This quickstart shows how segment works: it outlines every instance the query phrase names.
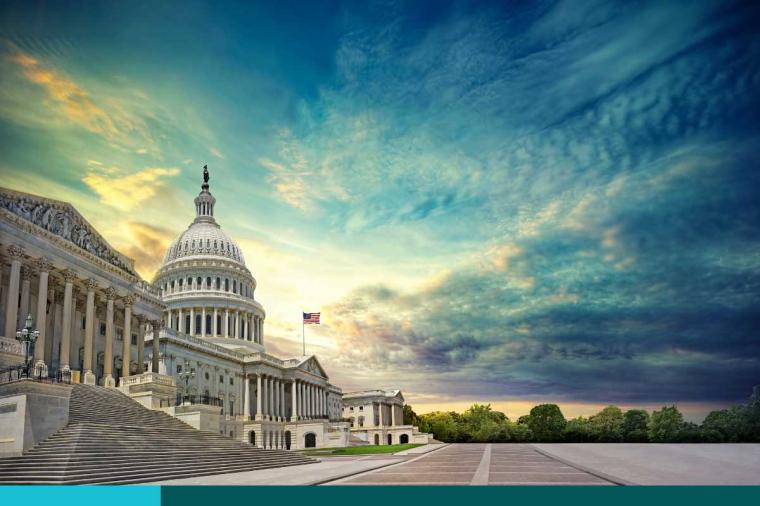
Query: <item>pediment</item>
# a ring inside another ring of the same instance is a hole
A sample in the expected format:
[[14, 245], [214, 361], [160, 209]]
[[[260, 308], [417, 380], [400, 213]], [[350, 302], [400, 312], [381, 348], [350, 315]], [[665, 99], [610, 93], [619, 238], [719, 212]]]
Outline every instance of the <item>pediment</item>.
[[315, 356], [310, 356], [301, 361], [298, 365], [297, 368], [305, 371], [312, 374], [328, 379], [327, 374]]
[[134, 276], [139, 277], [134, 268], [134, 261], [112, 247], [87, 221], [71, 204], [5, 188], [0, 188], [0, 208], [46, 232], [59, 237], [75, 246], [82, 251], [90, 254]]

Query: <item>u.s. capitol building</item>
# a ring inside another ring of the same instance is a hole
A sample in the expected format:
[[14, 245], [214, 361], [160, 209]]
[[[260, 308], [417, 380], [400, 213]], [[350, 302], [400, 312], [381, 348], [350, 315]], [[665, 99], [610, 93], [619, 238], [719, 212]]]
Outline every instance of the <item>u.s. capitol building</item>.
[[[0, 371], [0, 405], [4, 394], [3, 387], [13, 381], [12, 367], [25, 360], [22, 344], [15, 338], [30, 313], [38, 334], [30, 359], [35, 377], [115, 388], [149, 408], [166, 412], [198, 429], [219, 434], [263, 448], [293, 449], [407, 442], [428, 442], [429, 436], [403, 423], [403, 396], [397, 391], [374, 390], [345, 396], [350, 405], [344, 406], [344, 392], [331, 381], [315, 355], [279, 358], [266, 351], [265, 308], [257, 298], [257, 283], [238, 244], [222, 230], [214, 215], [216, 200], [210, 191], [208, 172], [204, 170], [204, 179], [195, 202], [195, 219], [170, 246], [152, 284], [142, 279], [134, 268], [134, 261], [113, 248], [70, 204], [0, 187], [0, 253], [3, 262], [0, 283]], [[48, 429], [41, 428], [30, 443], [0, 434], [0, 455], [18, 454], [40, 440]], [[0, 433], [19, 421], [0, 412]]]

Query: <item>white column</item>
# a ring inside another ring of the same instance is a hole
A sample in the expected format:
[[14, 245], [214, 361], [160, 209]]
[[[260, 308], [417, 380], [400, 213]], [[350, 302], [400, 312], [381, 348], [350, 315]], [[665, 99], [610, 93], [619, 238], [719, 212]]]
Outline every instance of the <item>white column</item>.
[[94, 328], [94, 314], [95, 290], [97, 283], [92, 279], [88, 279], [85, 283], [87, 290], [85, 321], [85, 335], [84, 358], [83, 368], [85, 372], [83, 377], [84, 383], [91, 384], [95, 384], [95, 376], [92, 371], [93, 363], [93, 358], [94, 338], [93, 334]]
[[195, 319], [194, 308], [190, 308], [190, 325], [187, 333], [194, 336], [196, 331], [195, 326]]
[[[16, 325], [15, 329], [20, 329], [24, 327], [26, 316], [31, 313], [29, 308], [30, 302], [31, 282], [32, 270], [25, 266], [22, 266], [21, 271], [21, 298]], [[15, 336], [15, 330], [13, 335]]]
[[45, 376], [47, 376], [47, 366], [45, 362], [46, 333], [47, 327], [46, 315], [48, 295], [48, 283], [49, 271], [52, 266], [48, 260], [41, 258], [36, 261], [39, 278], [36, 318], [33, 326], [40, 332], [35, 345], [35, 374]]
[[115, 386], [114, 378], [112, 374], [113, 362], [114, 328], [114, 300], [116, 293], [114, 287], [109, 287], [106, 291], [107, 302], [106, 317], [106, 328], [104, 362], [104, 375], [103, 386]]
[[229, 319], [230, 315], [229, 313], [229, 309], [225, 308], [224, 317], [224, 326], [223, 324], [224, 330], [224, 337], [227, 338], [229, 337]]
[[379, 414], [379, 418], [380, 426], [382, 426], [384, 425], [383, 416], [383, 404], [381, 403], [378, 404]]
[[260, 317], [259, 320], [259, 343], [262, 344], [263, 344], [263, 339], [264, 335], [263, 330], [263, 324], [264, 322], [263, 317]]
[[74, 271], [66, 270], [63, 274], [65, 284], [64, 287], [64, 295], [63, 312], [60, 357], [59, 366], [62, 371], [70, 371], [70, 358], [71, 338], [72, 316], [73, 281], [75, 277]]
[[237, 339], [241, 339], [240, 316], [241, 315], [240, 311], [236, 311], [235, 326], [235, 336]]
[[137, 346], [137, 375], [143, 374], [144, 370], [144, 347], [145, 325], [145, 320], [142, 315], [138, 315], [137, 318], [138, 325]]
[[215, 338], [218, 334], [217, 322], [218, 314], [217, 309], [215, 306], [213, 309], [212, 334]]
[[396, 406], [395, 404], [391, 404], [390, 406], [391, 410], [391, 426], [395, 426], [396, 424]]
[[280, 417], [280, 398], [279, 379], [273, 379], [273, 395], [274, 399], [273, 408], [273, 415], [275, 420], [279, 421]]
[[268, 413], [270, 420], [276, 420], [276, 380], [272, 377], [268, 377]]
[[201, 326], [201, 336], [205, 338], [207, 330], [206, 327], [206, 310], [205, 306], [203, 307], [202, 308], [202, 312], [201, 317], [202, 315]]
[[265, 375], [262, 380], [263, 387], [262, 396], [263, 401], [262, 410], [262, 414], [264, 419], [268, 419], [269, 409], [269, 400], [268, 396], [269, 392], [268, 383], [268, 379]]
[[183, 313], [182, 308], [178, 308], [178, 323], [177, 328], [178, 332], [183, 333], [185, 332], [184, 325], [184, 317]]
[[130, 375], [131, 353], [131, 331], [132, 309], [132, 305], [135, 299], [131, 296], [128, 296], [123, 299], [124, 305], [124, 321], [123, 338], [122, 361], [122, 378], [127, 379]]
[[280, 379], [280, 416], [282, 421], [286, 421], [286, 415], [287, 409], [286, 411], [285, 390], [285, 381]]
[[159, 373], [160, 351], [160, 336], [161, 320], [156, 320], [152, 322], [153, 337], [152, 344], [152, 372]]
[[[24, 249], [15, 245], [11, 245], [8, 249], [8, 253], [11, 259], [11, 266], [6, 303], [5, 326], [5, 337], [9, 339], [15, 338], [18, 328], [16, 327], [18, 318], [18, 307], [19, 287], [21, 271], [21, 261], [24, 256]], [[23, 321], [27, 315], [21, 315]]]
[[244, 375], [245, 386], [244, 393], [244, 415], [246, 420], [250, 420], [250, 380], [248, 376]]
[[262, 378], [261, 374], [257, 374], [257, 390], [256, 392], [257, 396], [256, 407], [256, 411], [255, 420], [262, 420]]
[[294, 422], [297, 421], [298, 417], [297, 393], [297, 380], [293, 379], [291, 383], [291, 397], [292, 411], [290, 420]]

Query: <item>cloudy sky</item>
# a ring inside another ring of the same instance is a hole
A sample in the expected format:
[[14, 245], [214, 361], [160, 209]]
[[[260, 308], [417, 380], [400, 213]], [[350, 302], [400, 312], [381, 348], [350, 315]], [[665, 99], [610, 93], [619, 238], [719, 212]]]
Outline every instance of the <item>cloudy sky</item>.
[[168, 245], [191, 222], [203, 164], [209, 165], [218, 221], [241, 245], [258, 284], [257, 296], [267, 309], [266, 339], [270, 350], [287, 356], [300, 352], [300, 310], [323, 312], [323, 325], [307, 328], [308, 345], [344, 390], [374, 386], [401, 387], [418, 412], [488, 401], [515, 417], [537, 402], [558, 401], [567, 415], [589, 414], [605, 403], [652, 407], [675, 402], [691, 415], [743, 400], [760, 380], [760, 11], [752, 2], [511, 2], [507, 5], [464, 2], [281, 2], [225, 5], [219, 2], [88, 2], [84, 4], [24, 1], [0, 6], [0, 167], [3, 185], [71, 202], [117, 247], [135, 259], [139, 272], [151, 279]]

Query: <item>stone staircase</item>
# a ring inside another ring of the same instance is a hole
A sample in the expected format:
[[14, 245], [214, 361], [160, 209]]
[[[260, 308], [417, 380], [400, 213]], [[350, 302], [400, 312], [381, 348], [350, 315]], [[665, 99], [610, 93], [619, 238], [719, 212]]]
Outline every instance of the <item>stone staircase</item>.
[[127, 484], [315, 463], [317, 460], [290, 451], [262, 449], [219, 435], [199, 431], [163, 412], [148, 409], [117, 390], [94, 386], [78, 384], [72, 386], [68, 424], [20, 457], [0, 459], [0, 484]]

